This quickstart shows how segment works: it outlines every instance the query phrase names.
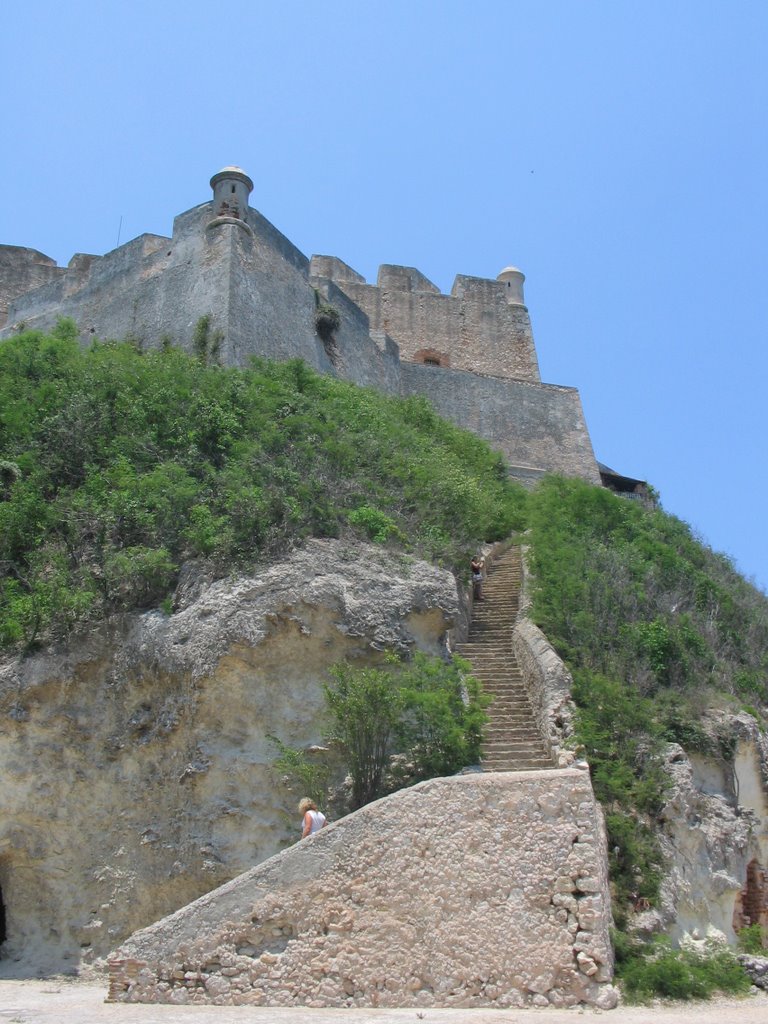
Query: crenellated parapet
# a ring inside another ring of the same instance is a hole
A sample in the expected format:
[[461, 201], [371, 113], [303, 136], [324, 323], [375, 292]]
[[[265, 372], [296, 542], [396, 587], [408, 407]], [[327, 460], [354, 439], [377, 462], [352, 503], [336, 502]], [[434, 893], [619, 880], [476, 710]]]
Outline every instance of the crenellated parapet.
[[330, 278], [369, 316], [372, 331], [385, 331], [398, 345], [401, 359], [430, 366], [439, 366], [525, 381], [541, 381], [530, 319], [522, 297], [523, 273], [515, 268], [506, 268], [496, 280], [457, 275], [450, 294], [444, 294], [416, 268], [386, 264], [380, 267], [376, 285], [369, 285], [362, 276], [337, 259], [326, 256], [313, 256], [310, 269], [313, 276]]

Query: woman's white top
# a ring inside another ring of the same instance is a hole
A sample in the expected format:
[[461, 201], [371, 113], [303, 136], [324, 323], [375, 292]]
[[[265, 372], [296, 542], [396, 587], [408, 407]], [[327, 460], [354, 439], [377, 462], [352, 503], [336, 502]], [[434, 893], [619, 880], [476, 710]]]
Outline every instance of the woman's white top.
[[312, 822], [309, 834], [311, 835], [320, 830], [326, 822], [326, 818], [323, 813], [315, 810], [310, 810], [307, 812], [310, 816]]

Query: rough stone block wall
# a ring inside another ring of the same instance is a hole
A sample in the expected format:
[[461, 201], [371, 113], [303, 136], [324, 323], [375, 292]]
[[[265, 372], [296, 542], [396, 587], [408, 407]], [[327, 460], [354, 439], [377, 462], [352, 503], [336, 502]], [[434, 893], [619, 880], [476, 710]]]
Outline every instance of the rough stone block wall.
[[14, 299], [28, 291], [53, 281], [65, 274], [66, 270], [57, 266], [54, 260], [34, 249], [8, 245], [0, 245], [0, 329], [4, 326], [8, 318], [9, 307]]
[[[144, 234], [101, 257], [76, 256], [58, 279], [47, 286], [32, 290], [19, 297], [9, 308], [9, 328], [14, 322], [23, 321], [27, 327], [50, 331], [60, 316], [70, 317], [78, 324], [82, 340], [86, 342], [96, 337], [107, 339], [131, 337], [149, 346], [159, 346], [161, 335], [166, 332], [175, 344], [189, 344], [194, 324], [201, 313], [213, 311], [203, 307], [205, 289], [192, 279], [195, 273], [202, 278], [200, 260], [190, 247], [189, 239], [179, 234], [172, 239], [164, 236]], [[215, 287], [216, 274], [205, 277], [206, 287]]]
[[369, 317], [372, 331], [383, 330], [396, 342], [404, 360], [422, 361], [424, 350], [432, 350], [444, 356], [441, 364], [468, 371], [532, 381], [540, 379], [530, 320], [525, 306], [508, 304], [506, 285], [502, 282], [464, 276], [457, 277], [451, 295], [444, 295], [415, 268], [384, 265], [380, 268], [377, 286], [369, 285], [351, 269], [329, 257], [314, 257], [313, 272], [319, 275], [329, 275]]
[[455, 369], [404, 363], [402, 367], [403, 394], [422, 394], [429, 397], [439, 414], [482, 437], [504, 455], [512, 470], [553, 472], [580, 477], [599, 486], [600, 478], [577, 389], [469, 374]]
[[332, 367], [331, 371], [341, 378], [363, 386], [369, 386], [390, 395], [400, 395], [400, 359], [398, 346], [387, 336], [374, 337], [371, 333], [368, 319], [359, 307], [335, 284], [327, 279], [310, 277], [310, 282], [316, 290], [320, 300], [333, 306], [340, 313], [341, 325], [326, 350]]
[[110, 959], [110, 998], [131, 1002], [202, 1003], [249, 1005], [472, 1007], [615, 1005], [608, 927], [610, 912], [602, 818], [593, 796], [587, 771], [575, 770], [479, 774], [432, 780], [368, 805], [127, 940]]
[[573, 761], [573, 756], [566, 752], [564, 744], [573, 734], [572, 722], [573, 705], [570, 693], [572, 679], [566, 667], [540, 629], [530, 619], [522, 618], [516, 623], [513, 634], [513, 646], [534, 710], [539, 731], [548, 744], [556, 763], [562, 756], [564, 764]]

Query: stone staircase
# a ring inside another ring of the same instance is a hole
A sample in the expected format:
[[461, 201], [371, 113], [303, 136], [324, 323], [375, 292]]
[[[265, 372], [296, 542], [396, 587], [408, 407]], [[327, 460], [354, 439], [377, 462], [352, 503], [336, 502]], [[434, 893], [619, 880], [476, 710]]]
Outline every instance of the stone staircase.
[[512, 547], [496, 559], [490, 568], [483, 589], [483, 602], [475, 602], [467, 642], [456, 645], [455, 652], [471, 664], [474, 675], [481, 680], [485, 692], [494, 699], [488, 709], [489, 720], [485, 729], [481, 765], [485, 771], [509, 771], [551, 768], [555, 766], [536, 725], [534, 714], [513, 649], [512, 634], [518, 610], [521, 578], [521, 556], [519, 547]]

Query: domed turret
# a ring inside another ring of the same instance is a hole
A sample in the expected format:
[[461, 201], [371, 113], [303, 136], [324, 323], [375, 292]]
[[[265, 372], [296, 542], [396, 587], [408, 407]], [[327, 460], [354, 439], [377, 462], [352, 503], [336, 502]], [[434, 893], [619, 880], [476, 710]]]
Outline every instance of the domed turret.
[[210, 180], [210, 184], [213, 190], [213, 205], [214, 219], [210, 224], [227, 223], [238, 223], [248, 230], [247, 219], [248, 202], [249, 196], [254, 187], [251, 179], [242, 169], [236, 166], [227, 166], [214, 175]]
[[521, 305], [525, 305], [523, 287], [525, 276], [522, 271], [513, 266], [508, 266], [501, 271], [497, 277], [498, 281], [506, 284], [507, 290], [507, 300], [509, 304]]

